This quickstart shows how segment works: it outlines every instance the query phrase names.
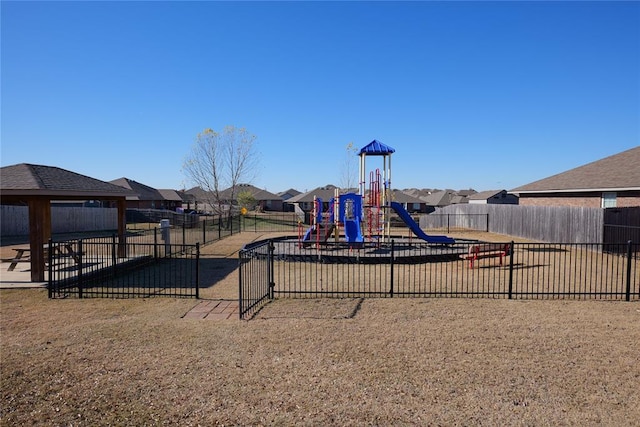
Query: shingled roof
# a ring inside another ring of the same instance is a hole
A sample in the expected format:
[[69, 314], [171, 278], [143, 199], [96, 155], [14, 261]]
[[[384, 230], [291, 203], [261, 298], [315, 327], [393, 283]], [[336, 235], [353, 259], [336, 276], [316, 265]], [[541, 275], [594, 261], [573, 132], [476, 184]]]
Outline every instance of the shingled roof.
[[164, 200], [163, 195], [158, 190], [154, 188], [125, 177], [110, 181], [111, 183], [132, 191], [134, 194], [127, 196], [127, 200], [142, 201], [153, 201]]
[[[240, 193], [245, 192], [249, 192], [252, 196], [254, 198], [259, 201], [266, 200], [282, 200], [282, 197], [262, 189], [256, 187], [250, 184], [238, 184], [235, 189], [234, 193], [236, 199]], [[226, 199], [231, 198], [232, 188], [230, 187], [221, 192], [221, 198]]]
[[0, 191], [3, 196], [37, 196], [60, 197], [84, 197], [89, 199], [103, 197], [121, 197], [131, 194], [128, 190], [113, 184], [63, 169], [56, 167], [23, 163], [0, 168]]
[[541, 193], [587, 191], [607, 191], [640, 190], [640, 146], [628, 150], [547, 178], [542, 179], [510, 190], [511, 193]]

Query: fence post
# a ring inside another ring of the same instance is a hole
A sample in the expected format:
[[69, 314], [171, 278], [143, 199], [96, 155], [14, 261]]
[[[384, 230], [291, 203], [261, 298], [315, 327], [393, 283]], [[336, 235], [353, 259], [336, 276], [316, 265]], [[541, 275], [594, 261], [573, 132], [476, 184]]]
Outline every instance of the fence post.
[[390, 266], [390, 297], [393, 298], [394, 294], [394, 260], [395, 242], [393, 238], [391, 241]]
[[83, 240], [79, 238], [78, 243], [78, 297], [81, 299], [83, 296], [83, 244]]
[[489, 230], [489, 215], [488, 213], [484, 215], [486, 215], [486, 230], [485, 230], [488, 234]]
[[158, 256], [158, 249], [157, 232], [157, 228], [158, 227], [154, 228], [153, 239], [154, 237], [154, 246], [153, 244], [154, 250], [154, 259], [157, 260]]
[[116, 249], [116, 235], [114, 232], [112, 235], [112, 243], [111, 248], [112, 246], [111, 256], [111, 260], [114, 267], [115, 267], [116, 263], [117, 252]]
[[221, 238], [221, 232], [222, 218], [222, 214], [219, 214], [218, 223], [218, 240], [222, 239]]
[[182, 228], [182, 253], [186, 252], [185, 251], [186, 239], [186, 226], [185, 221], [183, 221]]
[[199, 299], [199, 268], [200, 248], [200, 244], [198, 241], [196, 244], [196, 260], [195, 281], [195, 295], [196, 299]]
[[238, 296], [239, 308], [239, 320], [243, 320], [243, 310], [244, 312], [243, 303], [243, 267], [242, 269], [243, 261], [244, 251], [245, 250], [241, 249], [238, 254], [238, 266], [239, 288]]
[[202, 240], [203, 244], [206, 244], [206, 218], [204, 218], [202, 222]]
[[509, 270], [509, 276], [508, 299], [512, 299], [513, 289], [513, 277], [514, 261], [513, 263], [514, 257], [514, 241], [510, 241], [510, 250], [509, 257], [510, 255]]
[[268, 249], [268, 264], [267, 266], [268, 270], [268, 274], [269, 298], [274, 300], [274, 290], [275, 286], [274, 277], [274, 252], [275, 246], [274, 248], [273, 240], [269, 240]]
[[631, 291], [631, 273], [632, 261], [631, 263], [632, 255], [632, 242], [630, 239], [627, 243], [627, 264], [626, 291], [626, 301], [630, 301]]
[[53, 268], [52, 266], [53, 256], [52, 256], [54, 248], [53, 247], [53, 240], [49, 237], [48, 244], [48, 248], [49, 248], [47, 256], [48, 258], [48, 297], [51, 299], [53, 296]]
[[447, 214], [447, 234], [451, 233], [450, 232], [450, 214]]

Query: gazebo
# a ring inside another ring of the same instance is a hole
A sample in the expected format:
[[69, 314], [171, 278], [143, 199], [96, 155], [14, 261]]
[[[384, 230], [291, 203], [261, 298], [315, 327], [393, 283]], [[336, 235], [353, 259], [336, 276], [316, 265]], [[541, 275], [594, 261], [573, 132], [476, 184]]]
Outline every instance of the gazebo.
[[126, 231], [126, 196], [131, 195], [130, 191], [116, 185], [56, 167], [22, 163], [0, 168], [0, 204], [27, 205], [29, 214], [29, 236], [31, 259], [31, 280], [35, 282], [41, 282], [45, 280], [45, 257], [44, 246], [51, 237], [51, 200], [105, 200], [114, 201], [118, 209], [117, 220], [118, 236], [124, 236]]

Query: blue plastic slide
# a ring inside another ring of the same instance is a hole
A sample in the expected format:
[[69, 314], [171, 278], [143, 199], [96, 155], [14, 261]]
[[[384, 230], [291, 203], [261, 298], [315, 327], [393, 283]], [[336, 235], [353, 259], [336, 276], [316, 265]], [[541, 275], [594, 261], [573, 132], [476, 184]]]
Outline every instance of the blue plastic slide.
[[345, 235], [348, 243], [362, 243], [364, 240], [363, 236], [362, 236], [360, 224], [357, 218], [355, 219], [345, 219], [344, 224]]
[[427, 235], [419, 226], [413, 219], [400, 203], [396, 202], [391, 202], [391, 206], [403, 221], [411, 230], [417, 237], [430, 243], [452, 244], [455, 243], [455, 240], [451, 238], [446, 236], [434, 235]]

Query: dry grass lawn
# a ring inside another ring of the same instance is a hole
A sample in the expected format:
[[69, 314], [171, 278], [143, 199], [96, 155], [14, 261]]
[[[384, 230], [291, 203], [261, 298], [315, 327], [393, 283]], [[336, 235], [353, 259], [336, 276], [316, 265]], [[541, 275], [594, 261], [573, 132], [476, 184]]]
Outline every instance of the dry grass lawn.
[[[198, 302], [190, 299], [72, 300], [48, 300], [44, 290], [1, 290], [1, 425], [180, 425], [582, 425], [637, 426], [640, 422], [640, 303], [583, 301], [520, 301], [477, 299], [392, 299], [278, 300], [269, 304], [251, 321], [217, 321], [181, 319]], [[239, 245], [249, 239], [265, 237], [246, 233], [204, 248], [204, 298], [237, 298], [236, 256]]]

